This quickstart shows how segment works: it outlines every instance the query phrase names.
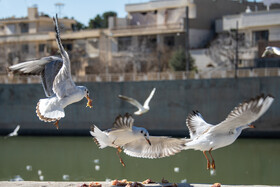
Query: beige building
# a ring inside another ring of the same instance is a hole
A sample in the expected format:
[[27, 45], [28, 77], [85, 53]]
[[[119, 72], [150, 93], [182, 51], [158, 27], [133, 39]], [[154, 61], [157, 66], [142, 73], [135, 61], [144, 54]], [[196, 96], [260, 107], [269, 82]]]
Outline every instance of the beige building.
[[[1, 73], [5, 72], [6, 66], [10, 65], [26, 60], [37, 58], [48, 55], [53, 54], [52, 50], [54, 49], [53, 46], [56, 46], [54, 38], [54, 30], [52, 18], [45, 16], [39, 16], [37, 7], [28, 8], [28, 16], [23, 18], [9, 18], [0, 20], [0, 71]], [[76, 23], [76, 21], [71, 19], [61, 19], [60, 22], [63, 28], [63, 32], [72, 32], [72, 25]], [[63, 44], [68, 48], [72, 48], [71, 45], [66, 43]]]
[[251, 10], [248, 6], [246, 11], [238, 14], [223, 16], [222, 19], [218, 20], [216, 26], [216, 30], [218, 33], [229, 32], [235, 31], [238, 27], [239, 38], [239, 42], [240, 46], [238, 53], [239, 61], [239, 67], [245, 67], [249, 66], [254, 67], [256, 59], [261, 57], [261, 55], [265, 48], [268, 44], [268, 42], [273, 42], [275, 46], [280, 44], [280, 20], [278, 19], [280, 16], [280, 9], [270, 9], [258, 11]]
[[[243, 1], [225, 0], [158, 0], [145, 3], [127, 4], [125, 7], [127, 14], [126, 18], [117, 18], [113, 17], [109, 18], [109, 29], [100, 29], [77, 31], [73, 31], [73, 26], [76, 22], [71, 19], [59, 19], [61, 26], [61, 36], [63, 44], [71, 56], [72, 72], [79, 75], [105, 73], [109, 73], [165, 71], [169, 69], [168, 62], [173, 52], [180, 48], [185, 49], [187, 43], [190, 49], [194, 49], [205, 48], [213, 38], [215, 34], [215, 20], [226, 15], [245, 12], [246, 8], [262, 10], [267, 8], [260, 3]], [[7, 66], [16, 63], [49, 55], [57, 55], [57, 49], [53, 27], [52, 19], [48, 17], [38, 15], [38, 11], [36, 7], [28, 8], [28, 16], [25, 18], [10, 18], [0, 20], [0, 72], [4, 73]], [[186, 39], [186, 30], [189, 34], [189, 40]], [[189, 17], [186, 23], [186, 13]], [[200, 66], [197, 60], [197, 66]]]

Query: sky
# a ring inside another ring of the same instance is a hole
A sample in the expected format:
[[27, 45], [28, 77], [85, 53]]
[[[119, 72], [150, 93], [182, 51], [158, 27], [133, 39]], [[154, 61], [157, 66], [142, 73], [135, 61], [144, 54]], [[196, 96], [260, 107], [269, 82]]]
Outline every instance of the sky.
[[38, 11], [50, 15], [48, 16], [53, 16], [60, 11], [58, 9], [55, 5], [57, 3], [62, 3], [65, 5], [61, 9], [61, 17], [66, 16], [70, 18], [72, 17], [83, 24], [88, 25], [89, 20], [94, 17], [98, 14], [102, 14], [107, 11], [113, 11], [118, 13], [118, 17], [125, 17], [126, 15], [125, 8], [125, 4], [144, 2], [148, 2], [150, 0], [0, 0], [0, 19], [14, 16], [17, 17], [27, 17], [27, 8], [37, 4]]
[[83, 24], [88, 25], [89, 20], [93, 18], [98, 14], [102, 14], [107, 11], [112, 11], [117, 12], [118, 16], [122, 18], [126, 16], [125, 8], [125, 4], [147, 2], [150, 0], [0, 0], [0, 19], [14, 16], [17, 17], [27, 17], [27, 8], [37, 4], [38, 11], [50, 15], [48, 16], [53, 16], [60, 11], [58, 9], [55, 5], [57, 3], [62, 3], [65, 5], [61, 9], [61, 18], [66, 16], [70, 18], [72, 17]]

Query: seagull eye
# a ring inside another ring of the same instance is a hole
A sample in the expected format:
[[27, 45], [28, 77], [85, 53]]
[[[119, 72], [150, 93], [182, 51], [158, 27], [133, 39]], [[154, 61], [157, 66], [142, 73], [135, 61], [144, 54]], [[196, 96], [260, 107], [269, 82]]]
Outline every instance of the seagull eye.
[[142, 129], [140, 132], [143, 133]]
[[144, 134], [144, 136], [147, 136], [147, 134]]

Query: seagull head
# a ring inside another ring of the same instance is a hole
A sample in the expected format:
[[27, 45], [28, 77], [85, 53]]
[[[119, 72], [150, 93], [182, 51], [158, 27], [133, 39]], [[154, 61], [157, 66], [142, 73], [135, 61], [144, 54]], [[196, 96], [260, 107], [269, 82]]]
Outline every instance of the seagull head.
[[87, 106], [85, 107], [89, 107], [92, 108], [92, 101], [89, 96], [89, 90], [84, 86], [79, 86], [79, 87], [82, 91], [84, 95], [84, 97], [87, 99], [88, 103], [87, 101]]
[[148, 132], [145, 128], [139, 127], [137, 129], [137, 134], [140, 134], [138, 135], [143, 136], [148, 143], [150, 146], [151, 144], [151, 143], [149, 139], [149, 133]]
[[274, 53], [274, 48], [270, 46], [267, 46], [265, 50], [262, 55], [262, 57], [264, 57], [270, 54], [274, 54], [275, 52]]

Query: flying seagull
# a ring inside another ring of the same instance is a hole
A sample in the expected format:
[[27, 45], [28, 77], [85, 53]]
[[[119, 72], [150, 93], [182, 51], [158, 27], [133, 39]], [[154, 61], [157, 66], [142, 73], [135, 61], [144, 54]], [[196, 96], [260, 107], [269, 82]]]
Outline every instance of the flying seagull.
[[113, 125], [113, 128], [105, 131], [101, 131], [96, 125], [92, 126], [90, 133], [94, 138], [94, 140], [101, 149], [109, 146], [117, 149], [117, 155], [119, 156], [121, 164], [125, 166], [124, 162], [120, 156], [120, 153], [123, 149], [126, 154], [133, 157], [150, 158], [150, 159], [157, 158], [167, 157], [179, 152], [183, 149], [185, 144], [188, 140], [184, 138], [179, 139], [161, 136], [149, 136], [148, 132], [145, 128], [133, 126], [134, 120], [131, 115], [127, 113], [122, 117], [121, 115], [117, 116]]
[[144, 103], [143, 107], [137, 100], [136, 100], [132, 98], [126, 96], [120, 95], [118, 97], [124, 100], [137, 107], [138, 109], [139, 110], [133, 113], [136, 115], [141, 115], [149, 111], [150, 107], [149, 109], [149, 103], [153, 96], [156, 90], [156, 88], [153, 88], [153, 89], [150, 94], [149, 96]]
[[279, 56], [280, 54], [280, 48], [271, 46], [267, 46], [264, 52], [263, 51], [262, 57], [264, 57], [270, 54], [275, 54]]
[[208, 151], [212, 159], [211, 166], [215, 171], [215, 162], [211, 153], [211, 151], [223, 147], [227, 146], [233, 143], [238, 137], [241, 133], [243, 129], [250, 128], [254, 128], [254, 126], [250, 124], [255, 121], [265, 113], [273, 102], [274, 99], [275, 98], [269, 95], [265, 97], [262, 95], [245, 102], [241, 103], [239, 106], [234, 108], [229, 114], [225, 120], [220, 123], [216, 125], [212, 125], [205, 122], [201, 115], [198, 111], [194, 111], [193, 114], [188, 115], [186, 120], [186, 124], [189, 130], [190, 136], [191, 141], [186, 143], [185, 149], [193, 149], [202, 151], [207, 161], [207, 169], [210, 168], [210, 161], [205, 153]]
[[59, 120], [65, 116], [64, 108], [71, 104], [79, 101], [86, 97], [88, 101], [87, 106], [92, 107], [92, 101], [89, 97], [89, 92], [87, 88], [83, 86], [76, 86], [71, 77], [70, 60], [68, 54], [64, 49], [60, 37], [60, 33], [58, 25], [58, 19], [56, 14], [56, 18], [53, 18], [56, 34], [56, 39], [60, 53], [62, 58], [56, 57], [54, 56], [44, 57], [38, 60], [29, 61], [17, 64], [9, 67], [9, 71], [11, 71], [16, 74], [25, 75], [40, 75], [41, 77], [43, 87], [47, 98], [39, 100], [36, 107], [36, 112], [39, 119], [45, 122], [55, 122], [54, 124], [58, 129], [58, 124]]
[[19, 128], [20, 130], [20, 125], [17, 125], [13, 132], [12, 132], [5, 137], [7, 138], [8, 137], [17, 136], [18, 134]]

